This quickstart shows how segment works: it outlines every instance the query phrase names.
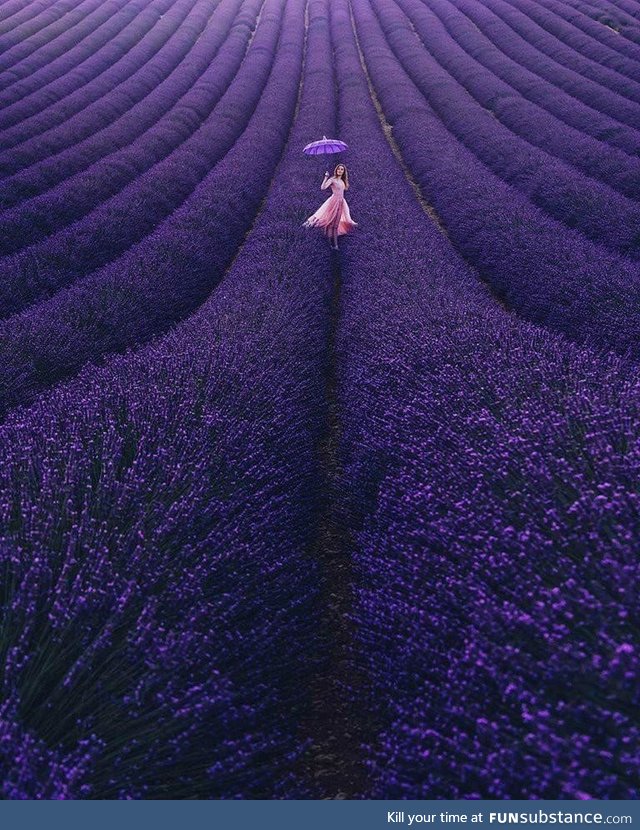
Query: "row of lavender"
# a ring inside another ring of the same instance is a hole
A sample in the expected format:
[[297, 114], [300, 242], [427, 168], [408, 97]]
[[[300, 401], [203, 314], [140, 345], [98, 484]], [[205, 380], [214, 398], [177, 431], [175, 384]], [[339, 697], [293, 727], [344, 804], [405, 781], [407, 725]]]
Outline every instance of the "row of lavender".
[[[79, 222], [45, 240], [41, 247], [5, 261], [5, 300], [10, 309], [52, 292], [52, 296], [1, 323], [0, 342], [4, 358], [0, 395], [2, 410], [32, 398], [39, 391], [78, 370], [85, 362], [145, 341], [192, 311], [215, 286], [244, 236], [268, 187], [290, 121], [295, 95], [287, 78], [279, 78], [273, 59], [283, 23], [283, 0], [267, 0], [246, 58], [209, 119], [199, 126], [183, 153], [175, 153], [127, 187], [117, 200], [111, 200]], [[217, 55], [222, 61], [234, 61], [242, 53], [249, 26], [242, 18], [254, 15], [258, 3], [246, 3], [236, 30]], [[118, 258], [118, 252], [140, 238], [139, 242]], [[146, 190], [149, 201], [141, 209], [139, 200]], [[221, 66], [214, 60], [212, 66], [222, 78]], [[175, 280], [175, 269], [180, 265], [181, 278]], [[113, 260], [97, 271], [104, 259]]]
[[[453, 135], [467, 146], [478, 159], [502, 179], [527, 195], [532, 202], [552, 216], [581, 231], [589, 238], [634, 257], [638, 256], [638, 233], [640, 205], [632, 199], [640, 198], [640, 161], [612, 150], [603, 152], [602, 144], [563, 124], [529, 102], [467, 55], [448, 34], [438, 17], [427, 9], [420, 0], [401, 0], [409, 18], [393, 4], [375, 3], [376, 9], [394, 50], [404, 67]], [[499, 112], [494, 112], [492, 105], [495, 100], [504, 101]], [[428, 50], [411, 33], [412, 23]], [[438, 9], [446, 5], [433, 0], [433, 8]], [[612, 213], [619, 219], [615, 224], [610, 221]], [[560, 158], [550, 152], [557, 147]], [[613, 186], [624, 194], [615, 193]]]
[[[53, 41], [69, 27], [83, 25], [83, 18], [96, 10], [97, 6], [95, 0], [64, 0], [60, 4], [48, 1], [43, 4], [33, 4], [26, 8], [26, 19], [12, 21], [8, 32], [3, 32], [0, 41], [0, 45], [6, 50], [13, 48], [22, 57], [28, 55], [33, 51], [50, 40]], [[52, 47], [52, 52], [56, 50], [55, 42]]]
[[585, 239], [583, 235], [548, 217], [517, 189], [495, 176], [449, 131], [405, 72], [390, 48], [372, 7], [358, 5], [358, 26], [364, 47], [377, 56], [370, 69], [381, 101], [409, 167], [436, 210], [455, 245], [512, 308], [529, 319], [559, 330], [574, 339], [637, 357], [640, 328], [640, 280], [636, 264]]
[[[263, 48], [268, 49], [264, 68], [250, 59], [241, 67], [248, 37], [260, 6], [260, 0], [245, 3], [233, 29], [229, 32], [240, 4], [235, 0], [223, 1], [202, 40], [208, 53], [201, 64], [201, 78], [181, 71], [176, 78], [167, 77], [168, 87], [182, 93], [167, 113], [154, 107], [155, 94], [146, 97], [143, 104], [128, 112], [124, 124], [118, 123], [70, 152], [71, 174], [80, 161], [80, 170], [39, 196], [3, 213], [3, 234], [0, 255], [5, 255], [30, 246], [100, 209], [117, 193], [121, 200], [109, 206], [119, 211], [139, 211], [140, 202], [153, 201], [151, 193], [156, 193], [156, 200], [171, 184], [175, 205], [180, 203], [185, 188], [191, 188], [239, 135], [256, 105], [269, 68], [268, 58], [275, 52], [272, 42], [277, 35], [277, 21], [264, 48], [260, 37], [250, 57]], [[57, 155], [40, 165], [38, 172], [61, 168]], [[197, 33], [187, 30], [189, 41], [195, 40]], [[14, 180], [6, 183], [8, 192], [14, 191]], [[245, 77], [249, 71], [255, 76], [249, 85]], [[225, 132], [220, 126], [228, 120], [232, 122]], [[140, 130], [140, 121], [146, 121], [146, 129]], [[239, 112], [238, 95], [244, 104]], [[164, 91], [161, 83], [153, 92]], [[157, 217], [144, 217], [156, 224]], [[136, 188], [135, 197], [127, 188]], [[194, 165], [193, 158], [202, 160]], [[182, 173], [181, 166], [190, 169]], [[118, 250], [113, 246], [111, 256]], [[95, 215], [87, 221], [96, 221]]]
[[533, 3], [529, 0], [506, 0], [518, 13], [515, 20], [526, 26], [526, 35], [536, 47], [556, 63], [576, 71], [634, 100], [640, 100], [637, 86], [626, 84], [627, 79], [640, 82], [640, 69], [637, 65], [640, 51], [637, 45], [621, 42], [612, 32], [597, 26], [590, 25], [583, 17], [569, 14], [566, 5], [556, 0], [544, 0], [540, 3]]
[[[120, 19], [119, 11], [124, 10], [124, 5], [121, 1], [98, 3], [94, 0], [90, 0], [71, 9], [56, 22], [31, 35], [23, 34], [15, 26], [8, 34], [0, 35], [0, 46], [2, 53], [0, 60], [0, 71], [3, 75], [3, 82], [8, 76], [13, 82], [53, 62], [67, 50], [73, 51], [81, 58], [91, 55], [90, 46], [99, 47], [104, 44], [106, 38], [112, 37], [114, 32], [112, 24]], [[100, 34], [100, 40], [95, 39], [96, 34]], [[128, 13], [122, 16], [126, 20]], [[58, 4], [57, 11], [62, 9]]]
[[[543, 80], [508, 56], [479, 27], [480, 20], [476, 23], [464, 14], [465, 6], [458, 8], [450, 3], [431, 2], [429, 8], [437, 18], [436, 25], [442, 24], [450, 36], [447, 50], [438, 49], [438, 59], [445, 59], [443, 64], [481, 105], [490, 110], [501, 123], [533, 145], [543, 147], [548, 153], [572, 164], [584, 173], [607, 183], [626, 195], [637, 195], [637, 161], [633, 154], [638, 151], [638, 136], [634, 130], [619, 125], [577, 101], [562, 90]], [[413, 14], [411, 18], [422, 37], [426, 36], [418, 18]], [[626, 151], [618, 147], [617, 143], [626, 138]], [[427, 14], [427, 7], [423, 7], [422, 15]], [[619, 129], [623, 133], [616, 140]], [[440, 44], [440, 38], [433, 42]]]
[[640, 43], [640, 11], [632, 0], [621, 0], [615, 5], [609, 0], [599, 3], [594, 0], [570, 0], [570, 4], [581, 16], [581, 20], [587, 19], [598, 24], [597, 30], [608, 29], [614, 34], [622, 37], [623, 41], [629, 40], [634, 43]]
[[[599, 20], [595, 15], [596, 5], [593, 1], [584, 3], [583, 0], [573, 0], [570, 4], [544, 1], [543, 7], [552, 11], [555, 15], [548, 15], [539, 7], [528, 13], [543, 26], [548, 26], [550, 31], [570, 46], [625, 75], [638, 78], [638, 68], [633, 66], [632, 62], [637, 61], [640, 54], [637, 37], [639, 31], [637, 21], [629, 20], [624, 33], [631, 38], [631, 42], [624, 37], [620, 38], [614, 28], [607, 26], [604, 20]], [[592, 39], [608, 47], [604, 51], [596, 51]], [[535, 17], [538, 12], [542, 13], [542, 18]], [[621, 16], [626, 19], [624, 12]]]
[[609, 115], [617, 121], [635, 128], [637, 124], [639, 91], [633, 81], [621, 78], [594, 61], [584, 59], [578, 62], [580, 69], [579, 73], [574, 67], [577, 62], [569, 60], [574, 66], [566, 66], [556, 58], [571, 52], [568, 48], [563, 50], [560, 42], [506, 0], [487, 0], [486, 7], [493, 18], [504, 22], [515, 35], [514, 44], [511, 48], [517, 60], [547, 80], [598, 111]]
[[583, 91], [578, 73], [571, 73], [571, 78], [578, 86], [566, 84], [566, 72], [552, 73], [540, 71], [549, 61], [540, 60], [539, 52], [500, 18], [493, 7], [464, 0], [453, 0], [454, 7], [462, 11], [472, 24], [493, 44], [494, 48], [476, 52], [480, 62], [487, 61], [495, 73], [517, 89], [525, 96], [585, 133], [632, 154], [638, 151], [638, 137], [634, 126], [629, 126], [617, 120], [615, 112], [611, 114], [599, 108], [598, 101], [577, 93]]
[[[109, 155], [110, 164], [121, 157], [123, 165], [135, 150], [130, 146], [143, 137], [149, 143], [148, 131], [153, 127], [154, 146], [149, 149], [148, 167], [152, 166], [155, 159], [165, 156], [191, 134], [195, 129], [220, 96], [221, 83], [214, 85], [214, 93], [208, 98], [200, 89], [210, 76], [206, 70], [229, 35], [229, 31], [241, 5], [239, 0], [220, 3], [213, 14], [201, 18], [206, 24], [201, 37], [199, 25], [195, 30], [190, 26], [196, 21], [187, 16], [187, 24], [180, 27], [178, 36], [189, 50], [177, 68], [171, 71], [172, 59], [164, 72], [161, 66], [147, 66], [144, 75], [146, 88], [157, 73], [161, 81], [112, 123], [104, 124], [105, 110], [110, 109], [99, 103], [67, 122], [59, 132], [72, 146], [54, 146], [54, 129], [44, 133], [49, 148], [47, 157], [41, 160], [31, 156], [26, 167], [10, 175], [10, 155], [16, 156], [16, 149], [0, 158], [7, 175], [0, 183], [0, 201], [6, 209], [49, 190], [59, 183], [87, 168], [94, 170], [96, 176], [107, 175], [95, 163]], [[233, 62], [226, 61], [216, 69], [228, 78], [233, 77], [237, 68]], [[252, 22], [251, 5], [242, 10], [247, 21]], [[44, 200], [30, 202], [35, 213]], [[243, 52], [236, 48], [234, 58], [239, 62]], [[161, 53], [166, 61], [171, 49], [165, 48]], [[144, 150], [141, 144], [135, 143], [138, 154]], [[18, 149], [17, 156], [25, 152], [23, 147]], [[121, 87], [117, 95], [126, 94]], [[94, 123], [99, 114], [100, 122]], [[77, 189], [79, 179], [74, 180]]]
[[[19, 85], [8, 87], [7, 95], [17, 87], [18, 101], [0, 110], [0, 123], [3, 133], [0, 173], [9, 175], [56, 153], [106, 127], [146, 96], [163, 77], [174, 71], [187, 56], [195, 38], [201, 33], [211, 12], [210, 4], [162, 0], [148, 8], [132, 23], [133, 33], [125, 30], [91, 61], [83, 62], [78, 72], [71, 71], [31, 95], [21, 95]], [[95, 64], [96, 78], [89, 77], [90, 63]], [[179, 32], [182, 25], [188, 30], [184, 35]]]
[[[218, 289], [196, 314], [160, 341], [134, 355], [114, 358], [103, 369], [89, 369], [29, 410], [16, 411], [0, 430], [3, 464], [0, 486], [5, 617], [0, 648], [7, 663], [1, 720], [5, 797], [264, 797], [317, 795], [305, 756], [311, 738], [305, 725], [311, 715], [314, 677], [323, 672], [330, 649], [324, 611], [325, 574], [313, 549], [323, 479], [316, 452], [326, 421], [325, 383], [332, 276], [324, 242], [299, 227], [311, 194], [299, 146], [333, 121], [334, 91], [325, 0], [309, 3], [304, 87], [290, 141], [265, 204], [245, 245]], [[293, 115], [303, 54], [304, 5], [290, 1], [284, 10], [274, 70], [256, 114], [256, 128], [277, 159]], [[251, 179], [236, 164], [251, 162], [256, 144], [244, 143], [227, 175], [245, 188]], [[173, 279], [186, 271], [183, 261], [172, 266]], [[209, 203], [210, 217], [221, 210]]]
[[[640, 385], [623, 359], [603, 356], [522, 321], [499, 306], [421, 208], [389, 148], [368, 93], [346, 0], [332, 3], [333, 36], [340, 93], [340, 135], [353, 146], [367, 146], [367, 155], [352, 161], [360, 229], [344, 251], [342, 313], [337, 338], [340, 447], [346, 535], [351, 539], [357, 601], [351, 617], [357, 634], [352, 655], [354, 672], [369, 679], [352, 688], [367, 736], [363, 746], [371, 781], [365, 795], [376, 798], [531, 798], [638, 797], [638, 680], [637, 603], [640, 584], [635, 534], [640, 521], [637, 478], [640, 467]], [[400, 105], [413, 128], [411, 143], [399, 118], [392, 130], [413, 162], [417, 144], [428, 143], [435, 124], [420, 122], [421, 109], [407, 93], [409, 81], [389, 54], [374, 23], [369, 0], [352, 0], [363, 55], [386, 111]]]

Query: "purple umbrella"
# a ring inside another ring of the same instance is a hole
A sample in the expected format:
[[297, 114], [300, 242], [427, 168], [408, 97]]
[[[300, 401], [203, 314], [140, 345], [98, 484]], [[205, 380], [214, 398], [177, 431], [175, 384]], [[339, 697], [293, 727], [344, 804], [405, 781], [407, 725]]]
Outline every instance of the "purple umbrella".
[[310, 143], [305, 146], [303, 152], [307, 155], [313, 156], [318, 155], [339, 153], [347, 149], [348, 145], [344, 142], [336, 139], [329, 139], [324, 135], [322, 139]]

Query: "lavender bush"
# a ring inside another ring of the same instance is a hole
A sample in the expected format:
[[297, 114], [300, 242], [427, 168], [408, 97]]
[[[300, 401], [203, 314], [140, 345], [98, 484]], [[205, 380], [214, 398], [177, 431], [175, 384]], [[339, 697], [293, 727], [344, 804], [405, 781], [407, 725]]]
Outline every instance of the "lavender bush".
[[[222, 285], [196, 315], [158, 343], [139, 354], [113, 360], [103, 370], [90, 370], [32, 410], [16, 414], [2, 429], [0, 441], [11, 462], [0, 485], [6, 557], [13, 599], [3, 642], [14, 669], [1, 727], [18, 758], [5, 781], [5, 796], [78, 797], [249, 797], [310, 794], [313, 783], [304, 780], [301, 753], [308, 746], [303, 727], [311, 702], [307, 679], [327, 653], [321, 599], [323, 575], [311, 551], [321, 479], [314, 451], [324, 421], [324, 369], [331, 272], [323, 240], [307, 235], [298, 222], [310, 195], [298, 146], [331, 119], [327, 77], [328, 32], [324, 0], [310, 3], [305, 84], [288, 153], [279, 166], [268, 204]], [[303, 19], [300, 4], [289, 4], [279, 55], [302, 58]], [[13, 477], [29, 467], [39, 483], [18, 505]], [[49, 665], [41, 666], [34, 645], [43, 636], [49, 644]], [[20, 439], [26, 420], [34, 418], [30, 451]], [[50, 526], [52, 503], [62, 497], [67, 507]], [[32, 514], [30, 523], [7, 523], [11, 516]], [[63, 541], [53, 552], [51, 531]], [[280, 266], [276, 276], [270, 266], [275, 256]]]
[[[412, 33], [410, 21], [387, 0], [374, 0], [373, 4], [389, 42], [402, 65], [450, 132], [484, 164], [504, 181], [521, 191], [537, 206], [553, 217], [582, 232], [590, 239], [634, 258], [640, 257], [640, 204], [613, 191], [608, 185], [595, 181], [541, 149], [533, 147], [500, 124], [493, 113], [478, 103], [456, 79], [455, 58], [461, 58], [459, 66], [464, 75], [476, 69], [465, 64], [464, 53], [457, 52], [437, 18], [427, 12], [421, 19], [420, 33], [424, 37], [428, 52]], [[424, 10], [421, 0], [414, 1], [419, 10]], [[431, 57], [430, 52], [443, 62], [444, 67]], [[611, 215], [618, 217], [616, 223], [611, 222]]]
[[[429, 10], [421, 3], [399, 1], [416, 31], [425, 43], [429, 42], [442, 67], [460, 82], [482, 107], [513, 132], [528, 142], [569, 163], [591, 178], [597, 178], [627, 196], [637, 199], [640, 194], [640, 160], [611, 145], [603, 153], [602, 142], [567, 124], [544, 108], [539, 95], [537, 101], [529, 101], [526, 95], [527, 87], [523, 86], [523, 95], [518, 95], [513, 81], [518, 77], [526, 83], [527, 73], [499, 52], [477, 28], [446, 0], [431, 0]], [[438, 37], [431, 38], [430, 26], [439, 30]], [[548, 100], [555, 92], [548, 88], [544, 97]], [[506, 72], [499, 74], [503, 66], [512, 71], [515, 77]], [[442, 23], [449, 37], [445, 37], [437, 22]]]
[[[371, 102], [353, 38], [346, 2], [331, 4], [340, 93], [341, 135], [354, 145], [368, 147], [367, 155], [352, 165], [362, 229], [345, 250], [343, 262], [343, 318], [337, 343], [343, 480], [357, 600], [352, 613], [356, 634], [352, 660], [370, 682], [353, 690], [370, 731], [366, 745], [373, 798], [528, 798], [637, 797], [639, 747], [637, 605], [640, 573], [637, 556], [640, 385], [622, 360], [600, 356], [516, 319], [497, 304], [418, 205], [386, 143]], [[378, 177], [364, 175], [369, 164]]]
[[[187, 95], [195, 84], [201, 85], [210, 74], [207, 70], [224, 42], [224, 52], [231, 51], [232, 60], [219, 59], [214, 69], [223, 77], [232, 78], [242, 57], [242, 51], [235, 49], [235, 39], [229, 39], [230, 30], [240, 6], [240, 0], [219, 3], [208, 22], [205, 35], [197, 40], [178, 70], [174, 70], [147, 95], [113, 123], [83, 140], [28, 167], [0, 182], [0, 202], [7, 208], [50, 189], [60, 182], [94, 164], [108, 154], [112, 160], [123, 157], [117, 153], [125, 148], [131, 153], [131, 144], [142, 134], [152, 145], [147, 147], [147, 165], [151, 166], [161, 151], [166, 155], [197, 128], [198, 120], [175, 119], [175, 107], [179, 103], [182, 111], [192, 103], [195, 109], [198, 103], [202, 104], [202, 95], [192, 91]], [[241, 15], [236, 20], [237, 26], [253, 21], [251, 4], [246, 4]], [[164, 133], [159, 122], [173, 111], [173, 119]], [[216, 95], [212, 96], [211, 108], [225, 89], [220, 82], [215, 85]], [[93, 176], [100, 176], [100, 169], [93, 171]]]
[[[0, 795], [5, 798], [639, 798], [639, 564], [640, 380], [637, 367], [640, 293], [635, 233], [638, 196], [637, 3], [542, 0], [184, 0], [9, 0], [0, 7], [0, 205], [0, 620]], [[345, 139], [352, 184], [348, 197], [358, 228], [332, 253], [322, 235], [302, 225], [319, 201], [323, 162], [303, 156], [302, 146], [324, 134]]]
[[530, 55], [536, 67], [535, 52], [507, 25], [489, 7], [466, 0], [450, 0], [454, 6], [462, 10], [475, 27], [486, 36], [493, 45], [493, 49], [484, 49], [477, 55], [482, 62], [488, 61], [487, 65], [498, 75], [516, 88], [526, 98], [534, 101], [570, 125], [599, 140], [620, 148], [635, 156], [640, 149], [640, 136], [635, 128], [624, 124], [586, 104], [569, 90], [554, 83], [552, 79], [542, 77], [530, 67], [531, 61], [524, 65], [523, 57]]
[[[28, 75], [31, 85], [35, 80], [39, 83], [68, 71], [106, 43], [118, 35], [123, 24], [132, 18], [141, 6], [134, 3], [130, 11], [121, 0], [107, 0], [81, 19], [78, 24], [64, 27], [59, 37], [55, 38], [55, 46], [48, 32], [44, 32], [43, 42], [44, 48], [38, 49], [24, 59], [20, 60], [8, 70], [0, 69], [4, 76], [10, 75], [14, 83]], [[44, 74], [37, 71], [44, 67], [48, 68]], [[64, 61], [55, 60], [64, 56]]]
[[[568, 13], [568, 9], [562, 3], [554, 2], [535, 5], [528, 2], [507, 0], [523, 12], [549, 34], [561, 42], [560, 48], [553, 42], [554, 59], [590, 77], [636, 101], [640, 91], [637, 85], [640, 80], [640, 68], [636, 65], [639, 57], [638, 49], [628, 44], [620, 44], [626, 56], [621, 56], [613, 32], [601, 26], [591, 26], [578, 15]], [[551, 43], [551, 39], [545, 35], [544, 42]], [[616, 77], [611, 70], [625, 77]], [[628, 84], [628, 79], [632, 80], [634, 84]]]
[[527, 318], [563, 332], [572, 339], [638, 356], [640, 282], [636, 264], [586, 240], [582, 235], [548, 218], [520, 193], [497, 178], [468, 151], [446, 129], [407, 76], [388, 47], [371, 7], [363, 2], [354, 3], [362, 47], [382, 105], [408, 165], [435, 208], [455, 244], [510, 307]]
[[[0, 125], [3, 129], [3, 147], [8, 148], [23, 142], [32, 142], [41, 147], [40, 134], [61, 124], [73, 127], [73, 123], [66, 124], [72, 116], [100, 99], [102, 110], [99, 123], [103, 125], [119, 115], [131, 104], [126, 86], [119, 90], [120, 84], [143, 66], [156, 55], [166, 41], [184, 21], [189, 11], [195, 4], [193, 0], [172, 3], [168, 0], [162, 0], [162, 7], [154, 9], [161, 17], [164, 9], [170, 7], [165, 16], [154, 25], [138, 43], [127, 43], [124, 51], [115, 44], [106, 55], [99, 53], [96, 57], [100, 62], [101, 71], [94, 80], [78, 88], [76, 80], [73, 76], [60, 78], [53, 90], [47, 89], [44, 96], [38, 91], [0, 114]], [[157, 81], [151, 73], [145, 80], [151, 90]], [[136, 79], [140, 95], [145, 95], [145, 86]], [[165, 61], [165, 55], [160, 53], [155, 60]], [[179, 52], [175, 57], [175, 66], [182, 56]]]
[[143, 36], [145, 29], [150, 27], [156, 18], [151, 12], [152, 7], [142, 0], [138, 0], [116, 8], [116, 13], [112, 14], [107, 23], [97, 28], [81, 43], [56, 59], [35, 70], [25, 62], [16, 67], [17, 71], [4, 73], [0, 103], [3, 108], [41, 89], [45, 97], [54, 94], [55, 82], [63, 75], [76, 77], [79, 83], [90, 81], [105, 65], [100, 61], [104, 54], [113, 54], [112, 49], [114, 43], [118, 43], [123, 50], [134, 40]]
[[[273, 39], [278, 36], [263, 26], [257, 37], [255, 48], [249, 50], [246, 63], [242, 64], [247, 42], [259, 7], [259, 0], [250, 0], [219, 55], [209, 61], [207, 68], [171, 110], [145, 133], [129, 143], [129, 129], [121, 128], [114, 151], [45, 193], [12, 210], [5, 210], [0, 255], [20, 250], [63, 227], [71, 225], [117, 193], [122, 196], [107, 208], [119, 211], [123, 217], [135, 206], [135, 215], [131, 214], [133, 239], [122, 239], [121, 243], [125, 248], [169, 210], [171, 202], [148, 210], [146, 216], [140, 217], [140, 203], [157, 201], [160, 190], [169, 180], [173, 186], [175, 204], [228, 148], [242, 130], [259, 96], [270, 66], [261, 51], [266, 50], [267, 59], [273, 52]], [[246, 109], [237, 114], [237, 98], [246, 101]], [[101, 222], [100, 215], [90, 217], [90, 222]], [[193, 163], [193, 155], [201, 159], [200, 164]], [[174, 178], [182, 184], [181, 189], [175, 185]], [[122, 192], [133, 180], [133, 186]]]
[[[546, 32], [505, 0], [488, 0], [486, 6], [511, 27], [517, 36], [517, 59], [540, 75], [597, 111], [609, 115], [618, 122], [637, 128], [640, 105], [640, 91], [633, 93], [634, 86], [630, 80], [624, 83], [624, 96], [619, 89], [614, 89], [613, 74], [609, 75], [604, 67], [592, 66], [593, 72], [588, 70], [588, 61], [579, 61], [580, 73], [572, 68], [563, 66], [557, 59], [564, 54], [561, 44], [554, 38], [552, 43]], [[603, 83], [604, 76], [612, 82], [608, 84]]]

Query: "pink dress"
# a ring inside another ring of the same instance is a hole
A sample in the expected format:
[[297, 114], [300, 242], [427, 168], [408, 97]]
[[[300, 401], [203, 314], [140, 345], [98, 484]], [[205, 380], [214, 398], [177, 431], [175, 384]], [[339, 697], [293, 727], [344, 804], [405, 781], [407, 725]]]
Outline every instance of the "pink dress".
[[332, 177], [322, 186], [322, 190], [330, 186], [333, 194], [321, 205], [319, 209], [304, 222], [304, 226], [321, 228], [328, 237], [343, 235], [357, 227], [357, 223], [352, 220], [347, 202], [344, 196], [345, 184], [341, 178]]

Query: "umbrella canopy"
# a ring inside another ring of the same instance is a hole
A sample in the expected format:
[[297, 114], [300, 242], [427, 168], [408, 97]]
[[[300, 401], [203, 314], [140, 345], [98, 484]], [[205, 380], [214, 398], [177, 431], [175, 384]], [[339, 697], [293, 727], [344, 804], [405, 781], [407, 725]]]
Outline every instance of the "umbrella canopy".
[[307, 155], [315, 156], [316, 155], [340, 153], [348, 148], [348, 146], [345, 142], [335, 139], [328, 139], [325, 135], [321, 140], [315, 141], [310, 143], [304, 147], [303, 152]]

